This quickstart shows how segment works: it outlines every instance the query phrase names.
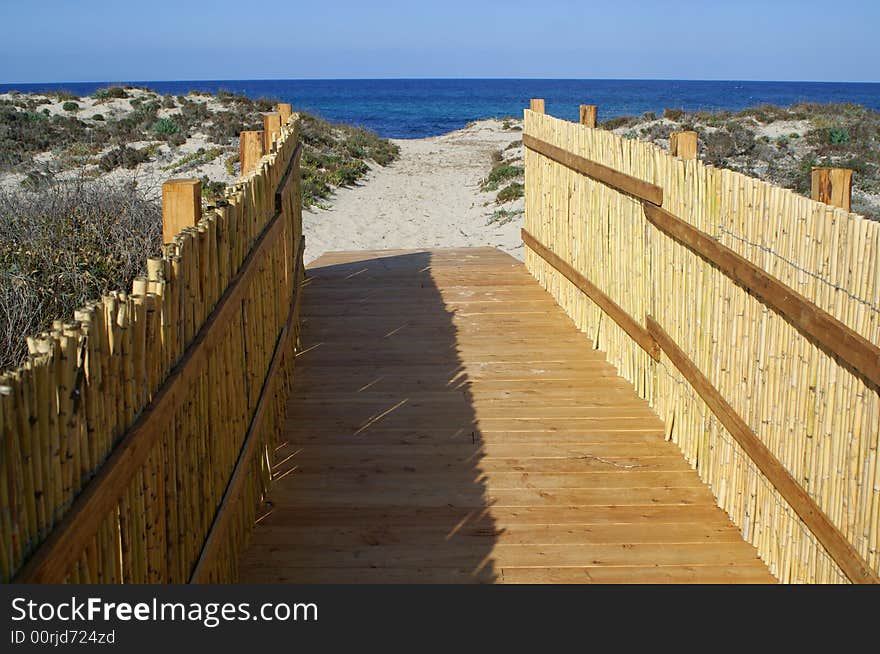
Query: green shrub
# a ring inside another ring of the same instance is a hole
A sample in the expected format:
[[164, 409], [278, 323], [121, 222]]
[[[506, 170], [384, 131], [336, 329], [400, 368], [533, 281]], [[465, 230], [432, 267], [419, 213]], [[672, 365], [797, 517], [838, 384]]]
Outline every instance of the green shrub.
[[497, 194], [496, 199], [496, 204], [503, 204], [517, 199], [523, 197], [524, 193], [524, 184], [517, 182], [513, 182]]
[[160, 118], [153, 126], [153, 131], [158, 134], [165, 135], [169, 135], [179, 133], [180, 129], [176, 122], [170, 118]]
[[501, 226], [509, 223], [524, 212], [521, 210], [510, 210], [502, 208], [495, 210], [487, 222], [487, 224]]
[[98, 121], [105, 121], [105, 117], [102, 114], [98, 113], [100, 114], [95, 114], [92, 118], [93, 120]]
[[850, 139], [849, 132], [845, 129], [840, 127], [833, 127], [828, 130], [828, 142], [833, 145], [844, 145], [848, 143]]
[[62, 110], [70, 112], [77, 112], [80, 108], [78, 103], [71, 101], [67, 101], [62, 104]]
[[117, 99], [128, 98], [129, 96], [125, 89], [119, 86], [110, 87], [99, 89], [94, 93], [93, 97], [100, 101], [104, 101], [112, 99]]
[[494, 167], [486, 178], [481, 183], [481, 191], [496, 191], [504, 182], [522, 176], [524, 172], [523, 166], [507, 165], [502, 163]]
[[369, 171], [369, 167], [363, 160], [353, 159], [352, 160], [338, 164], [335, 169], [327, 177], [327, 181], [335, 186], [343, 187], [352, 185]]
[[224, 192], [226, 187], [226, 183], [221, 181], [212, 181], [204, 174], [201, 179], [201, 191], [202, 197], [212, 203], [216, 203], [224, 199]]
[[99, 168], [105, 172], [109, 172], [119, 167], [123, 167], [128, 169], [132, 169], [149, 160], [149, 152], [132, 148], [128, 146], [122, 146], [114, 149], [101, 157], [98, 162]]
[[240, 163], [240, 157], [239, 153], [229, 157], [224, 161], [224, 166], [227, 173], [231, 176], [235, 177], [235, 164]]
[[600, 124], [601, 128], [611, 131], [620, 128], [633, 126], [639, 122], [638, 118], [631, 116], [623, 116], [610, 119]]
[[59, 102], [64, 101], [69, 101], [78, 100], [79, 96], [76, 95], [67, 91], [62, 90], [60, 91], [52, 92], [47, 94], [48, 96], [53, 97]]

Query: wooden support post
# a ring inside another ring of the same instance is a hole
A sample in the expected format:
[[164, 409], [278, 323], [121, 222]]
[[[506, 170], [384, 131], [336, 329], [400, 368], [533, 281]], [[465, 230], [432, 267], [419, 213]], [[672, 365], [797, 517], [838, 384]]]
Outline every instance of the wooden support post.
[[163, 243], [171, 243], [175, 236], [185, 228], [197, 225], [201, 218], [201, 181], [197, 179], [171, 179], [162, 184], [162, 213]]
[[580, 118], [580, 124], [592, 128], [596, 128], [597, 126], [598, 107], [595, 105], [585, 105], [581, 104], [579, 108]]
[[264, 154], [264, 130], [257, 131], [243, 131], [240, 135], [240, 154], [241, 176], [243, 177], [252, 171]]
[[545, 104], [544, 99], [534, 98], [530, 100], [530, 110], [541, 114], [545, 113]]
[[813, 200], [841, 208], [848, 212], [851, 211], [851, 187], [853, 171], [849, 169], [836, 168], [814, 167], [812, 171], [812, 183], [811, 196]]
[[271, 151], [272, 145], [276, 139], [280, 136], [281, 130], [281, 116], [278, 112], [274, 113], [264, 114], [264, 153], [269, 154]]
[[682, 131], [680, 132], [672, 132], [670, 136], [670, 151], [672, 155], [686, 160], [697, 159], [698, 145], [697, 133], [694, 131]]
[[278, 103], [277, 107], [277, 111], [280, 115], [281, 123], [282, 126], [286, 126], [288, 121], [292, 114], [292, 108], [291, 104], [287, 103]]

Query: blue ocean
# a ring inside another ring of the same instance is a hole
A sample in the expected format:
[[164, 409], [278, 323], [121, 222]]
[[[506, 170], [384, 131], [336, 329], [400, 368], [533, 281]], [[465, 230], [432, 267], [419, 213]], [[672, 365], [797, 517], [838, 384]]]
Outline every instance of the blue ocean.
[[[391, 138], [416, 138], [442, 134], [462, 127], [472, 120], [494, 117], [519, 116], [531, 97], [545, 98], [547, 113], [577, 121], [579, 103], [599, 105], [599, 120], [625, 115], [639, 115], [648, 111], [661, 112], [665, 108], [681, 108], [687, 110], [738, 110], [762, 104], [788, 105], [799, 102], [860, 104], [880, 111], [880, 83], [765, 82], [733, 81], [609, 80], [476, 79], [383, 79], [378, 80], [251, 80], [185, 81], [132, 81], [127, 83], [149, 87], [163, 93], [184, 94], [191, 90], [242, 93], [252, 98], [269, 97], [291, 103], [295, 109], [314, 113], [331, 121], [359, 125]], [[90, 83], [0, 84], [0, 91], [17, 90], [24, 92], [63, 90], [79, 95], [90, 94], [111, 82]]]

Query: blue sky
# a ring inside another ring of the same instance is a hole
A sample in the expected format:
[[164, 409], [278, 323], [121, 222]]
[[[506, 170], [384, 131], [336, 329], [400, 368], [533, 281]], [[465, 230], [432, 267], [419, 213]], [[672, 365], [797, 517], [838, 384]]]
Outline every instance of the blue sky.
[[204, 1], [0, 0], [0, 25], [4, 26], [0, 50], [0, 82], [415, 77], [619, 78], [880, 81], [880, 3], [876, 0], [736, 0], [727, 2], [683, 0], [593, 0], [410, 1], [288, 0], [272, 3], [213, 0]]

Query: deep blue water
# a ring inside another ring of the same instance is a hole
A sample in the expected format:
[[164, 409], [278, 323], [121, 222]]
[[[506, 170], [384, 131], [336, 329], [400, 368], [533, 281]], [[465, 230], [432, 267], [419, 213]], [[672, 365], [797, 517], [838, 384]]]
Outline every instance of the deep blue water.
[[[306, 80], [134, 81], [129, 83], [152, 88], [163, 93], [184, 94], [191, 90], [214, 92], [221, 90], [245, 94], [254, 98], [266, 96], [289, 102], [297, 109], [315, 113], [332, 121], [354, 124], [369, 128], [386, 137], [414, 138], [441, 134], [462, 127], [471, 120], [493, 117], [519, 116], [531, 97], [545, 98], [547, 113], [572, 120], [577, 120], [579, 103], [599, 105], [599, 120], [624, 115], [639, 115], [647, 111], [661, 112], [665, 108], [682, 108], [688, 110], [738, 110], [761, 104], [786, 105], [803, 101], [823, 103], [849, 102], [880, 110], [880, 83], [759, 82], [737, 81], [595, 80], [422, 79], [411, 80]], [[0, 84], [0, 91], [12, 90], [29, 91], [64, 90], [85, 96], [109, 83], [96, 83]]]

